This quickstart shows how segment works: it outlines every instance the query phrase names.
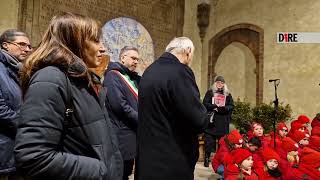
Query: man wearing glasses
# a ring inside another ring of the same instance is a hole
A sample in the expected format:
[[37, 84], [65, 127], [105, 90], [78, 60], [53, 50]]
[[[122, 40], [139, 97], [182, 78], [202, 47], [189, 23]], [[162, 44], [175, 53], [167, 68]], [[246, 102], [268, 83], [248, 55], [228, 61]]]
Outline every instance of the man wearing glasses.
[[132, 175], [133, 166], [136, 155], [136, 134], [138, 123], [138, 86], [140, 79], [140, 77], [136, 71], [135, 73], [139, 60], [139, 52], [137, 48], [129, 46], [126, 46], [121, 49], [119, 57], [119, 62], [110, 62], [107, 70], [104, 77], [104, 81], [103, 85], [107, 88], [107, 99], [106, 106], [111, 119], [114, 125], [116, 134], [117, 134], [119, 142], [120, 151], [124, 160], [124, 165], [123, 180], [128, 180], [128, 176]]
[[22, 66], [22, 62], [24, 62], [32, 50], [29, 39], [25, 33], [14, 29], [9, 29], [2, 33], [0, 37], [0, 106], [0, 180], [10, 178], [8, 179], [12, 179], [15, 173], [15, 167], [13, 155], [13, 151], [14, 141], [16, 130], [16, 119], [18, 111], [19, 111], [22, 98], [21, 97], [21, 91], [19, 85], [18, 72]]

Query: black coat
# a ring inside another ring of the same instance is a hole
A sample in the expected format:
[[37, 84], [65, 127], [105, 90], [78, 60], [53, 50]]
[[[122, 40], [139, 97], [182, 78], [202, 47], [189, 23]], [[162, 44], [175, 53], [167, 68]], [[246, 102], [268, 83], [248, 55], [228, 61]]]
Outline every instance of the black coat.
[[157, 60], [152, 65], [147, 68], [142, 77], [139, 86], [139, 111], [138, 142], [138, 154], [136, 164], [136, 174], [135, 179], [140, 180], [193, 180], [193, 176], [194, 168], [198, 158], [198, 135], [207, 127], [206, 110], [200, 101], [199, 93], [192, 70], [186, 65], [180, 63], [176, 57], [169, 53], [165, 53]]
[[134, 159], [136, 155], [136, 133], [138, 122], [138, 101], [137, 96], [134, 96], [130, 89], [122, 78], [118, 73], [119, 72], [124, 75], [127, 75], [130, 79], [135, 85], [137, 87], [140, 80], [140, 76], [136, 72], [132, 72], [127, 68], [121, 64], [117, 62], [116, 63], [110, 62], [104, 77], [104, 81], [103, 85], [107, 88], [107, 98], [106, 105], [108, 109], [109, 114], [114, 126], [114, 129], [117, 134], [119, 141], [119, 146], [124, 160]]
[[[105, 92], [102, 91], [98, 97], [92, 87], [88, 85], [88, 81], [83, 78], [69, 78], [71, 83], [67, 86], [67, 80], [65, 74], [56, 67], [48, 66], [36, 72], [30, 81], [21, 110], [15, 148], [15, 154], [18, 168], [30, 179], [43, 179], [47, 180], [54, 179], [65, 180], [63, 179], [74, 180], [117, 180], [122, 179], [123, 161], [118, 146], [116, 137], [112, 131], [111, 123], [104, 105], [105, 99]], [[68, 127], [64, 122], [65, 113], [68, 93], [67, 88], [70, 86], [73, 98], [73, 116], [71, 122], [68, 122]], [[63, 130], [66, 132], [64, 138], [62, 134]]]
[[[229, 125], [231, 121], [231, 117], [232, 111], [234, 107], [233, 99], [231, 95], [232, 94], [228, 94], [226, 98], [226, 100], [225, 107], [220, 107], [216, 108], [218, 109], [217, 113], [216, 111], [214, 117], [214, 122], [213, 124], [209, 124], [208, 129], [206, 130], [209, 134], [219, 136], [224, 136], [224, 135], [229, 133]], [[214, 109], [214, 107], [212, 103], [213, 91], [214, 90], [210, 89], [206, 92], [204, 99], [203, 98], [203, 103], [205, 106], [208, 112], [212, 112]]]

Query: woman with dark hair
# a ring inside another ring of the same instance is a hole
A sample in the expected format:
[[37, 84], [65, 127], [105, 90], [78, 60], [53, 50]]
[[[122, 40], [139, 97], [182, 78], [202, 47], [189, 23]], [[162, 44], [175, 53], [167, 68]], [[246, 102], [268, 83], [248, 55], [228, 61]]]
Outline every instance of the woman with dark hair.
[[108, 179], [117, 180], [122, 178], [122, 160], [115, 135], [112, 131], [110, 121], [104, 105], [106, 93], [101, 89], [99, 78], [88, 68], [96, 68], [100, 62], [100, 28], [97, 22], [90, 18], [69, 13], [52, 18], [39, 46], [27, 60], [21, 75], [24, 100], [21, 110], [15, 148], [15, 155], [18, 167], [26, 178], [33, 179], [92, 179]]

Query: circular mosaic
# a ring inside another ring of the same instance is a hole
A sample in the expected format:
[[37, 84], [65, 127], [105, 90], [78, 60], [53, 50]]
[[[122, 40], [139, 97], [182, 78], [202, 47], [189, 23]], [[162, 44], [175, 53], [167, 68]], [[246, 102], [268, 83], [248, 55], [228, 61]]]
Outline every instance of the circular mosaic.
[[109, 21], [102, 27], [102, 41], [112, 62], [119, 62], [119, 53], [121, 49], [125, 46], [132, 46], [138, 48], [140, 54], [141, 60], [137, 68], [138, 72], [142, 73], [147, 66], [151, 64], [154, 60], [154, 47], [152, 39], [150, 35], [146, 29], [140, 23], [133, 19], [125, 17], [119, 17], [121, 18], [116, 18]]

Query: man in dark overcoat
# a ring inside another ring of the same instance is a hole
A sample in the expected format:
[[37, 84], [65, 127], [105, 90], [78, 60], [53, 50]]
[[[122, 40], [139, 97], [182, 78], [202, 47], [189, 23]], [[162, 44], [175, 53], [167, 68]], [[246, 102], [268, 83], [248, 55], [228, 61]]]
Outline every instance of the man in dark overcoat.
[[139, 52], [137, 48], [130, 46], [126, 46], [121, 49], [119, 56], [119, 62], [110, 62], [107, 70], [104, 77], [104, 83], [103, 83], [107, 90], [107, 96], [106, 105], [116, 133], [119, 140], [119, 145], [122, 156], [124, 160], [124, 165], [123, 180], [128, 180], [128, 178], [132, 173], [134, 163], [134, 159], [136, 155], [136, 134], [138, 123], [138, 86], [140, 77], [136, 71], [135, 71], [139, 61]]
[[192, 41], [188, 38], [184, 37], [179, 37], [173, 39], [166, 48], [166, 52], [162, 56], [146, 69], [141, 79], [139, 86], [139, 107], [138, 112], [139, 116], [138, 137], [138, 154], [136, 164], [136, 174], [135, 178], [138, 180], [194, 180], [194, 168], [199, 156], [198, 145], [198, 135], [206, 128], [207, 124], [206, 109], [201, 103], [198, 89], [193, 72], [189, 66], [193, 58], [194, 48]]
[[30, 54], [32, 50], [29, 39], [25, 33], [21, 31], [14, 29], [8, 29], [1, 34], [0, 39], [0, 179], [8, 179], [13, 178], [16, 174], [16, 168], [15, 164], [13, 151], [17, 126], [17, 119], [20, 108], [22, 101], [22, 96], [19, 81], [19, 72], [22, 67], [24, 62]]

